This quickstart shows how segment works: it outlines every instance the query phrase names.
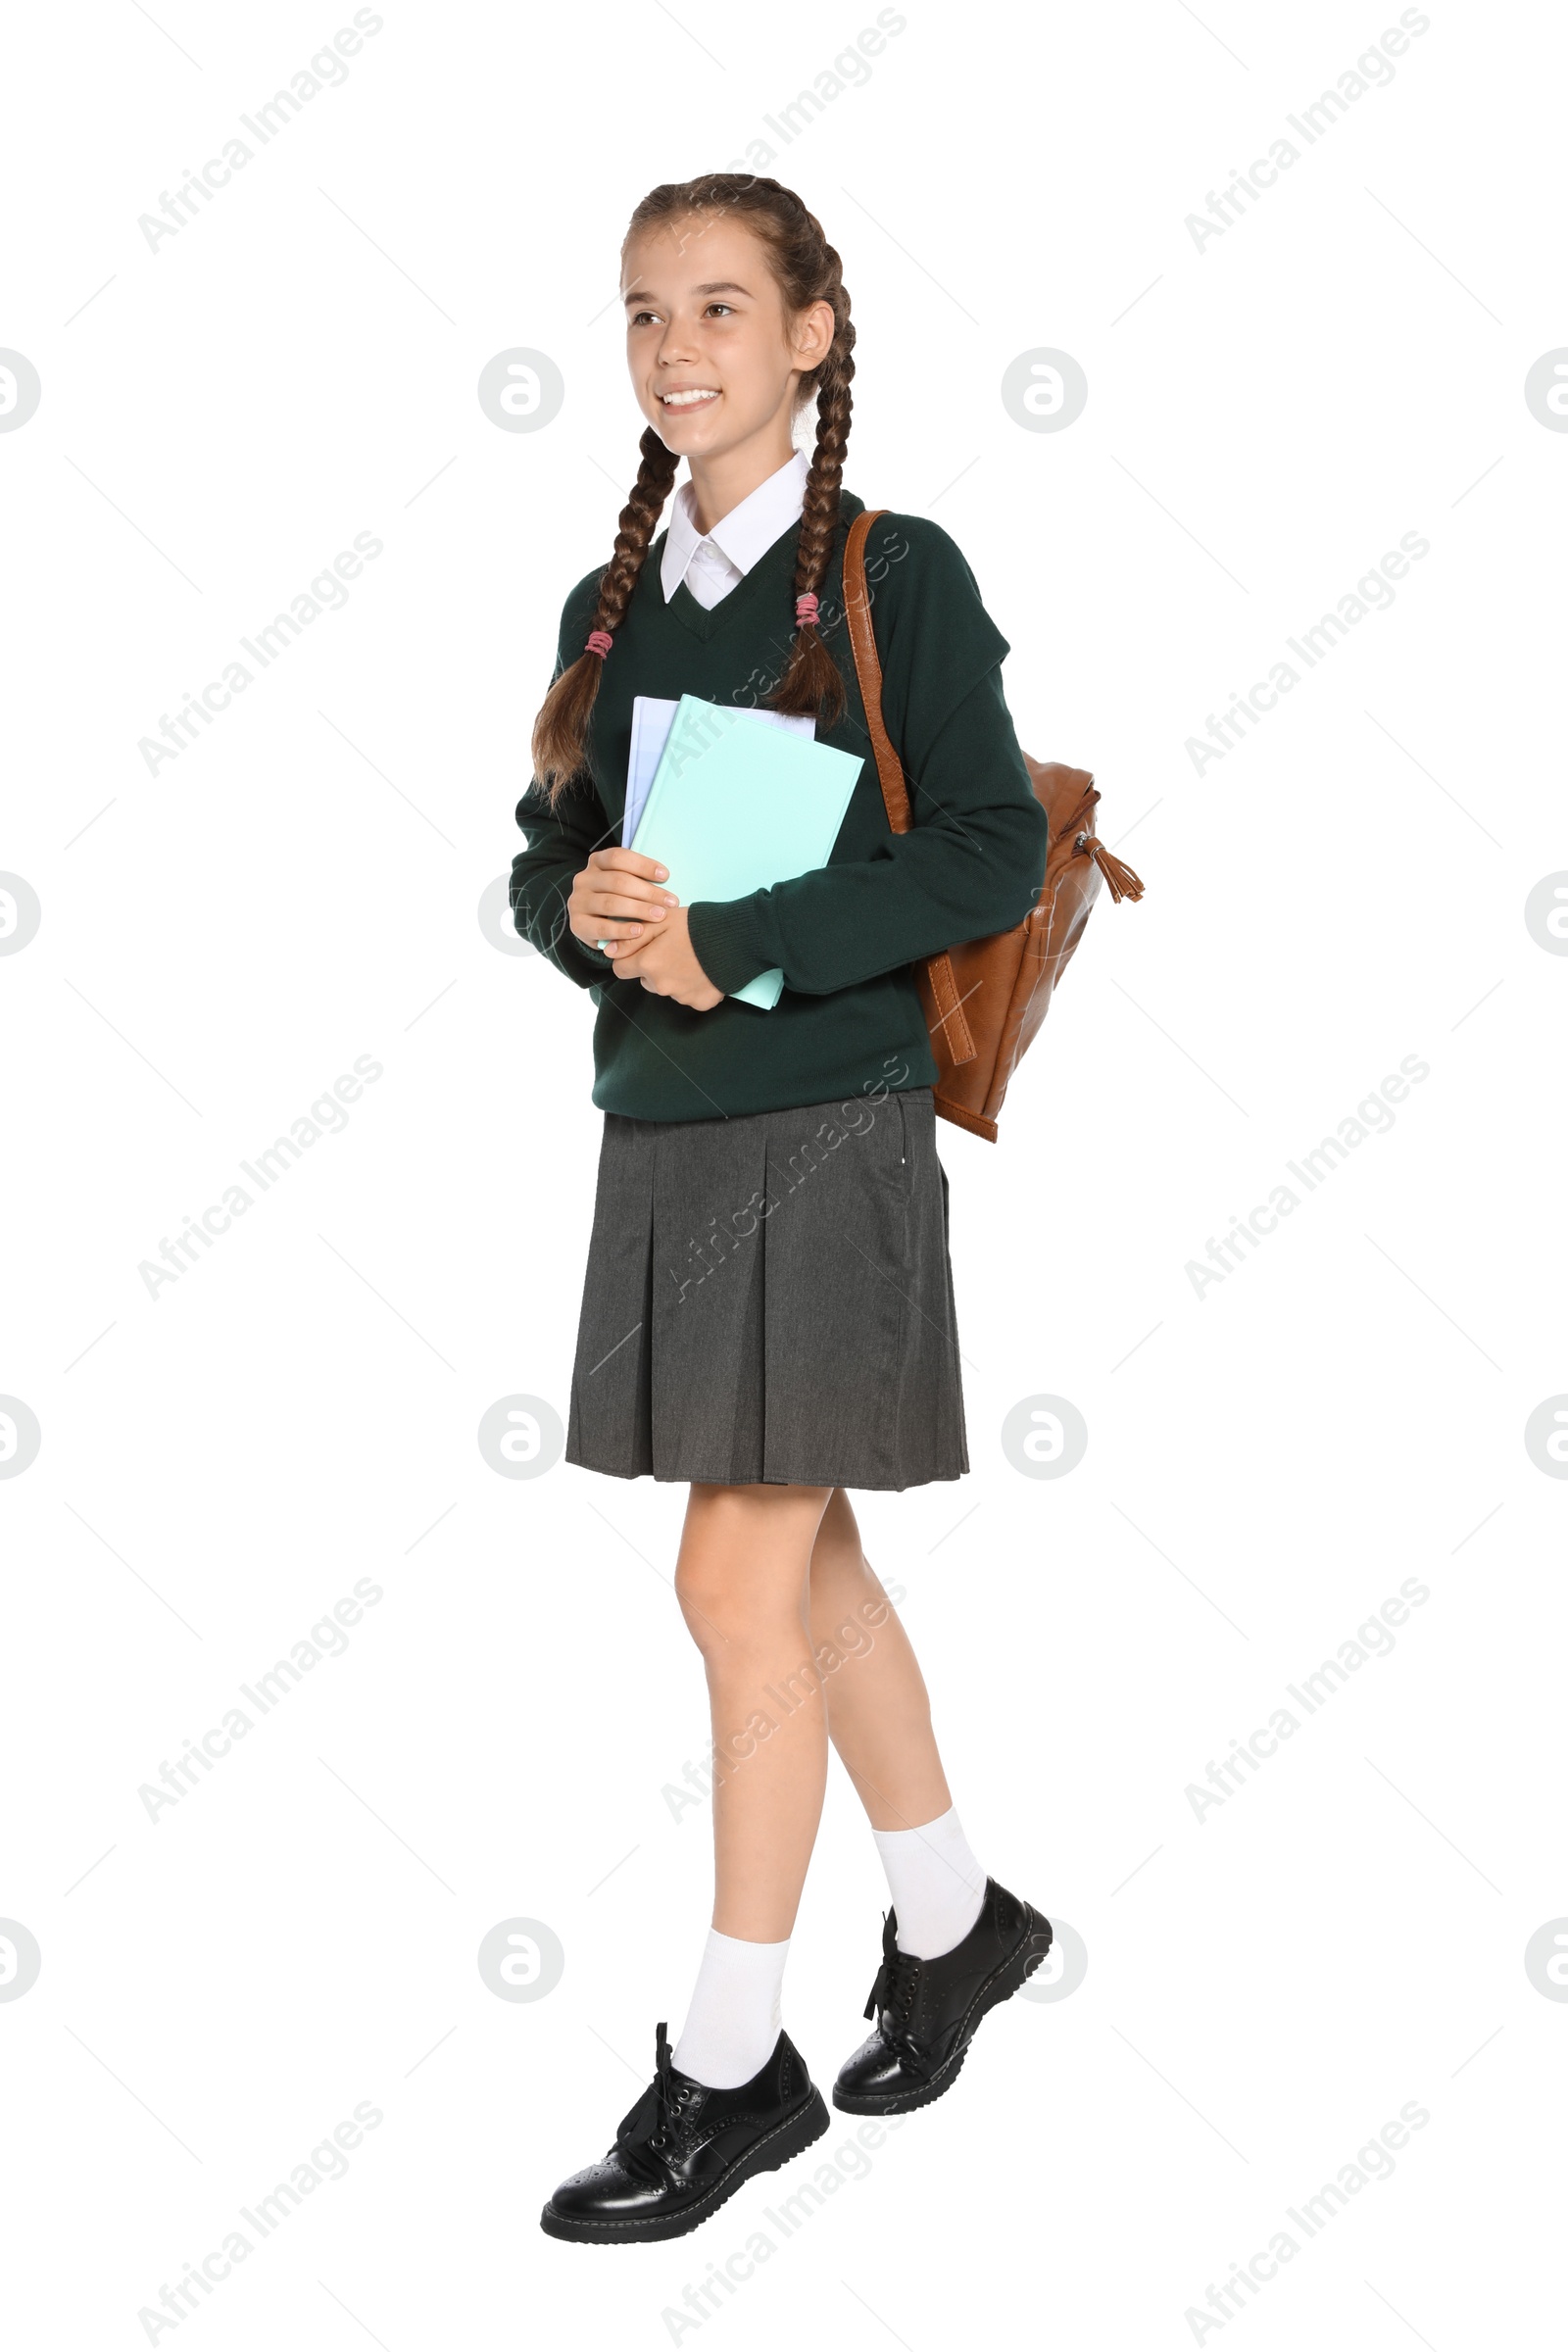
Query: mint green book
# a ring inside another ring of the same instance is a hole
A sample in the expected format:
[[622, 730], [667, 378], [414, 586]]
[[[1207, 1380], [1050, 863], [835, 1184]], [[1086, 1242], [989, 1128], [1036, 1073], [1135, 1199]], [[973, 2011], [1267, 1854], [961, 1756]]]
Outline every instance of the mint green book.
[[[864, 760], [777, 727], [746, 723], [744, 713], [684, 694], [641, 813], [632, 847], [668, 867], [668, 886], [686, 906], [699, 900], [729, 901], [826, 865]], [[732, 994], [739, 1000], [771, 1010], [783, 989], [783, 970], [774, 966]]]

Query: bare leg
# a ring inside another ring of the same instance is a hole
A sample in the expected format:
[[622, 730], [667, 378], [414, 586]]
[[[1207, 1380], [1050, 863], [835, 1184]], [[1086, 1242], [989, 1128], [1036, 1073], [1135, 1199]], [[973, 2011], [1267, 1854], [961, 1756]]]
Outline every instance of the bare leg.
[[672, 2050], [660, 2023], [654, 2082], [624, 2122], [610, 2155], [560, 2184], [540, 2218], [549, 2234], [603, 2244], [681, 2235], [752, 2173], [788, 2162], [830, 2129], [828, 2110], [781, 2024], [782, 1973], [824, 1794], [827, 1755], [826, 1714], [808, 1630], [812, 1543], [832, 1491], [829, 1487], [692, 1484], [674, 1582], [680, 1604], [708, 1670], [716, 1759], [714, 1797], [715, 1902], [684, 2030]]
[[790, 1937], [824, 1797], [827, 1755], [827, 1721], [811, 1648], [809, 1595], [813, 1542], [833, 1489], [804, 1486], [722, 1486], [692, 1484], [675, 1577], [676, 1592], [689, 1629], [704, 1657], [710, 1693], [716, 1763], [714, 1794], [715, 1899], [711, 1925], [722, 1935], [759, 1943]]
[[815, 1654], [839, 1659], [824, 1675], [829, 1734], [876, 1831], [902, 1831], [934, 1821], [953, 1805], [932, 1729], [928, 1694], [912, 1646], [880, 1582], [863, 1557], [858, 1526], [845, 1490], [835, 1489], [821, 1517], [811, 1556], [809, 1582], [811, 1638]]

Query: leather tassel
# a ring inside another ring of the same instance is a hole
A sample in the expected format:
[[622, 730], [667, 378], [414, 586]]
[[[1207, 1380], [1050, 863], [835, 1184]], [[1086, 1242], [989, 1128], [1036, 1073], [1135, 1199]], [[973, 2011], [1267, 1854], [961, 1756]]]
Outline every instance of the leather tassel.
[[1113, 903], [1119, 903], [1125, 897], [1137, 902], [1145, 896], [1145, 886], [1133, 869], [1107, 850], [1098, 837], [1091, 834], [1084, 839], [1080, 846], [1099, 867], [1107, 885]]

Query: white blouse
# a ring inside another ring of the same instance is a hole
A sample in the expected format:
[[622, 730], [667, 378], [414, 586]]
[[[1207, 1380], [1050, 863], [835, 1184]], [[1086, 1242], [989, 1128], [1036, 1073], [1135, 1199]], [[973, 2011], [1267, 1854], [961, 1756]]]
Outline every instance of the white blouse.
[[807, 453], [797, 450], [789, 461], [743, 500], [705, 535], [698, 530], [693, 514], [694, 487], [690, 480], [682, 484], [675, 497], [662, 562], [661, 582], [667, 604], [682, 581], [699, 604], [710, 611], [738, 583], [767, 550], [800, 520], [810, 465]]

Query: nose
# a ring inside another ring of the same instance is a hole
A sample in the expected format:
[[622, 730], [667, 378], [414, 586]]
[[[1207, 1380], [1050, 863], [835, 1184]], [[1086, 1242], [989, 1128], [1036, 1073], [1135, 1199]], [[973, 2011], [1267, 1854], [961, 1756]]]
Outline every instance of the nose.
[[688, 327], [679, 318], [670, 318], [660, 340], [658, 359], [660, 368], [674, 368], [687, 365], [694, 355], [694, 343]]

